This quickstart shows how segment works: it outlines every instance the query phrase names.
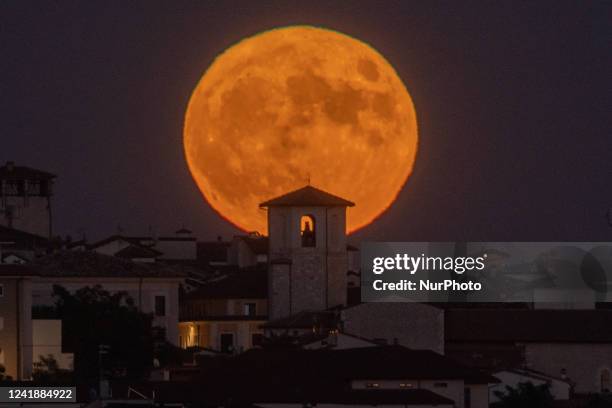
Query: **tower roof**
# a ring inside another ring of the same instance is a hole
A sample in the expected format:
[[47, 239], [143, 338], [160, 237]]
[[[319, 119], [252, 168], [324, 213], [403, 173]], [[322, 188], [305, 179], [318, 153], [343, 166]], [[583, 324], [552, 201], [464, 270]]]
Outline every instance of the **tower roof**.
[[356, 204], [352, 202], [331, 194], [309, 185], [299, 189], [277, 197], [261, 203], [259, 207], [292, 206], [328, 207], [352, 207]]
[[52, 179], [56, 177], [55, 175], [44, 171], [35, 169], [28, 167], [22, 166], [18, 166], [14, 165], [14, 162], [9, 161], [4, 165], [0, 167], [0, 180], [20, 180], [24, 179], [35, 180], [48, 180]]

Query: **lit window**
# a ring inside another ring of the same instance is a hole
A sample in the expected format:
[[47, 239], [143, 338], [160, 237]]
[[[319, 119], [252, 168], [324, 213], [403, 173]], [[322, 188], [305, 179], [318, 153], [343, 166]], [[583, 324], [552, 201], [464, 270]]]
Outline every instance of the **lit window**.
[[380, 384], [375, 382], [369, 382], [367, 383], [366, 384], [366, 388], [376, 389], [380, 388]]
[[300, 233], [301, 235], [302, 247], [316, 247], [316, 234], [315, 232], [316, 226], [314, 217], [310, 215], [303, 215], [300, 220]]
[[412, 383], [408, 383], [404, 382], [403, 383], [399, 383], [401, 384], [399, 385], [401, 389], [409, 389], [414, 388], [414, 385]]

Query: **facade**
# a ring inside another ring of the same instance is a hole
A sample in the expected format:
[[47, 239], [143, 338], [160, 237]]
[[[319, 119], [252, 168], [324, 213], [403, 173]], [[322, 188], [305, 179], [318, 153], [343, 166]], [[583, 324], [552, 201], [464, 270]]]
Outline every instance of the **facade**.
[[357, 336], [388, 344], [399, 344], [411, 348], [435, 351], [440, 354], [444, 354], [444, 311], [428, 304], [403, 302], [391, 303], [384, 303], [365, 303], [345, 308], [341, 312], [341, 326], [343, 331]]
[[466, 364], [493, 372], [503, 371], [509, 368], [517, 368], [530, 370], [552, 378], [560, 378], [568, 382], [575, 393], [601, 393], [611, 390], [612, 356], [612, 310], [532, 310], [510, 309], [457, 309], [445, 311], [445, 320], [446, 354]]
[[282, 318], [305, 310], [321, 310], [346, 305], [348, 260], [346, 236], [346, 208], [355, 204], [310, 186], [303, 188], [265, 202], [259, 206], [268, 209], [269, 251], [269, 314], [271, 319]]
[[90, 251], [60, 251], [36, 260], [32, 266], [39, 276], [32, 283], [32, 305], [52, 307], [55, 303], [53, 296], [53, 285], [59, 285], [72, 292], [85, 287], [92, 287], [98, 285], [103, 289], [112, 293], [121, 291], [127, 293], [142, 312], [153, 314], [153, 326], [161, 328], [165, 333], [166, 339], [173, 344], [178, 345], [179, 286], [184, 280], [185, 276], [182, 272], [163, 265], [133, 262], [119, 258], [103, 255]]
[[10, 161], [0, 168], [0, 225], [14, 229], [22, 230], [39, 236], [48, 237], [52, 236], [52, 222], [51, 201], [53, 181], [56, 176], [50, 173], [22, 166], [17, 166]]
[[231, 354], [241, 352], [259, 346], [263, 337], [263, 330], [260, 326], [266, 322], [268, 315], [268, 310], [266, 276], [265, 264], [263, 267], [236, 270], [226, 275], [214, 279], [186, 295], [182, 302], [179, 329], [179, 345], [184, 348], [194, 348], [207, 349]]
[[47, 357], [52, 355], [58, 365], [58, 369], [73, 370], [74, 354], [70, 353], [64, 353], [62, 343], [62, 320], [56, 319], [32, 319], [32, 341], [31, 352], [34, 364], [38, 362], [41, 356]]
[[569, 400], [571, 392], [571, 384], [566, 380], [561, 378], [548, 376], [536, 371], [524, 369], [507, 369], [495, 373], [492, 375], [501, 381], [490, 388], [490, 394], [489, 398], [492, 404], [500, 400], [496, 395], [496, 391], [505, 392], [507, 386], [515, 388], [521, 383], [529, 382], [536, 386], [545, 384], [549, 384], [551, 394], [555, 400]]
[[242, 268], [255, 266], [258, 264], [263, 264], [267, 263], [268, 257], [268, 238], [255, 233], [247, 235], [239, 235], [234, 237], [228, 248], [228, 263]]
[[32, 364], [32, 355], [30, 345], [32, 337], [31, 296], [31, 281], [34, 274], [24, 266], [10, 265], [0, 265], [0, 365], [4, 366], [7, 375], [16, 380], [25, 380], [31, 378]]

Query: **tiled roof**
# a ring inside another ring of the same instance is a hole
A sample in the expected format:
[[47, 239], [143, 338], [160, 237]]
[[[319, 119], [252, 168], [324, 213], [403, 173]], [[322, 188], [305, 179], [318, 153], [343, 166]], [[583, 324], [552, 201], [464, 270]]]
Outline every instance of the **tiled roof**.
[[355, 205], [354, 203], [309, 185], [299, 189], [261, 203], [259, 207], [289, 206], [332, 207], [351, 207]]
[[2, 247], [5, 251], [8, 249], [12, 249], [29, 250], [33, 251], [50, 249], [53, 246], [51, 241], [47, 238], [19, 230], [6, 227], [0, 225], [0, 240]]
[[187, 276], [182, 269], [168, 265], [136, 263], [129, 260], [97, 253], [93, 251], [71, 251], [67, 250], [57, 252], [35, 260], [31, 265], [38, 275], [50, 277], [115, 277], [119, 278], [140, 277], [174, 278]]
[[527, 310], [515, 309], [511, 310], [497, 309], [482, 310], [476, 309], [455, 309], [445, 311], [445, 334], [447, 342], [550, 342], [589, 343], [612, 342], [612, 310]]
[[498, 380], [479, 371], [460, 364], [449, 358], [429, 350], [415, 350], [400, 346], [377, 346], [336, 350], [321, 349], [317, 350], [285, 349], [268, 350], [264, 349], [252, 349], [237, 357], [237, 364], [245, 369], [266, 366], [266, 372], [273, 373], [296, 371], [305, 375], [304, 381], [323, 373], [332, 378], [339, 379], [362, 380], [399, 380], [403, 379], [438, 380], [462, 379], [472, 384], [498, 383]]
[[[252, 404], [297, 404], [301, 405], [320, 404], [331, 404], [353, 406], [360, 406], [395, 405], [407, 407], [416, 406], [454, 406], [454, 401], [425, 389], [389, 390], [351, 390], [336, 384], [321, 386], [313, 386], [309, 383], [303, 384], [296, 384], [290, 387], [277, 387], [273, 384], [262, 383], [258, 376], [258, 372], [253, 372], [254, 377], [249, 380], [223, 377], [223, 381], [216, 378], [203, 382], [154, 382], [122, 384], [112, 383], [114, 397], [126, 397], [128, 393], [128, 386], [146, 395], [155, 395], [156, 401], [164, 403], [178, 402], [200, 404], [204, 403], [208, 406], [221, 406], [227, 404], [230, 400], [232, 405], [248, 408], [258, 407]], [[277, 373], [276, 377], [283, 378]]]
[[148, 248], [140, 245], [131, 244], [116, 253], [115, 252], [115, 256], [128, 259], [141, 258], [154, 258], [161, 255], [162, 253], [152, 248]]
[[314, 327], [329, 329], [332, 329], [337, 327], [339, 319], [338, 313], [331, 311], [302, 311], [290, 316], [269, 321], [261, 326], [267, 329], [310, 329]]

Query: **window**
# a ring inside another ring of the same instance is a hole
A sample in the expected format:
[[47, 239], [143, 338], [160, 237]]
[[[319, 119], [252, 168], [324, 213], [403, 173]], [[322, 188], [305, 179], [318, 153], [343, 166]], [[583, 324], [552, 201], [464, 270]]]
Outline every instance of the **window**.
[[244, 306], [244, 315], [247, 316], [255, 316], [256, 314], [256, 303], [245, 303]]
[[166, 314], [166, 301], [165, 296], [161, 295], [157, 296], [155, 296], [155, 315], [158, 316], [165, 316]]
[[316, 226], [314, 217], [310, 215], [303, 215], [300, 220], [300, 231], [301, 237], [302, 247], [316, 247], [316, 235], [315, 230]]
[[370, 382], [366, 383], [366, 388], [375, 389], [376, 389], [380, 388], [380, 384], [376, 382]]
[[399, 384], [399, 387], [402, 389], [410, 389], [414, 388], [414, 384], [406, 382], [403, 382]]

